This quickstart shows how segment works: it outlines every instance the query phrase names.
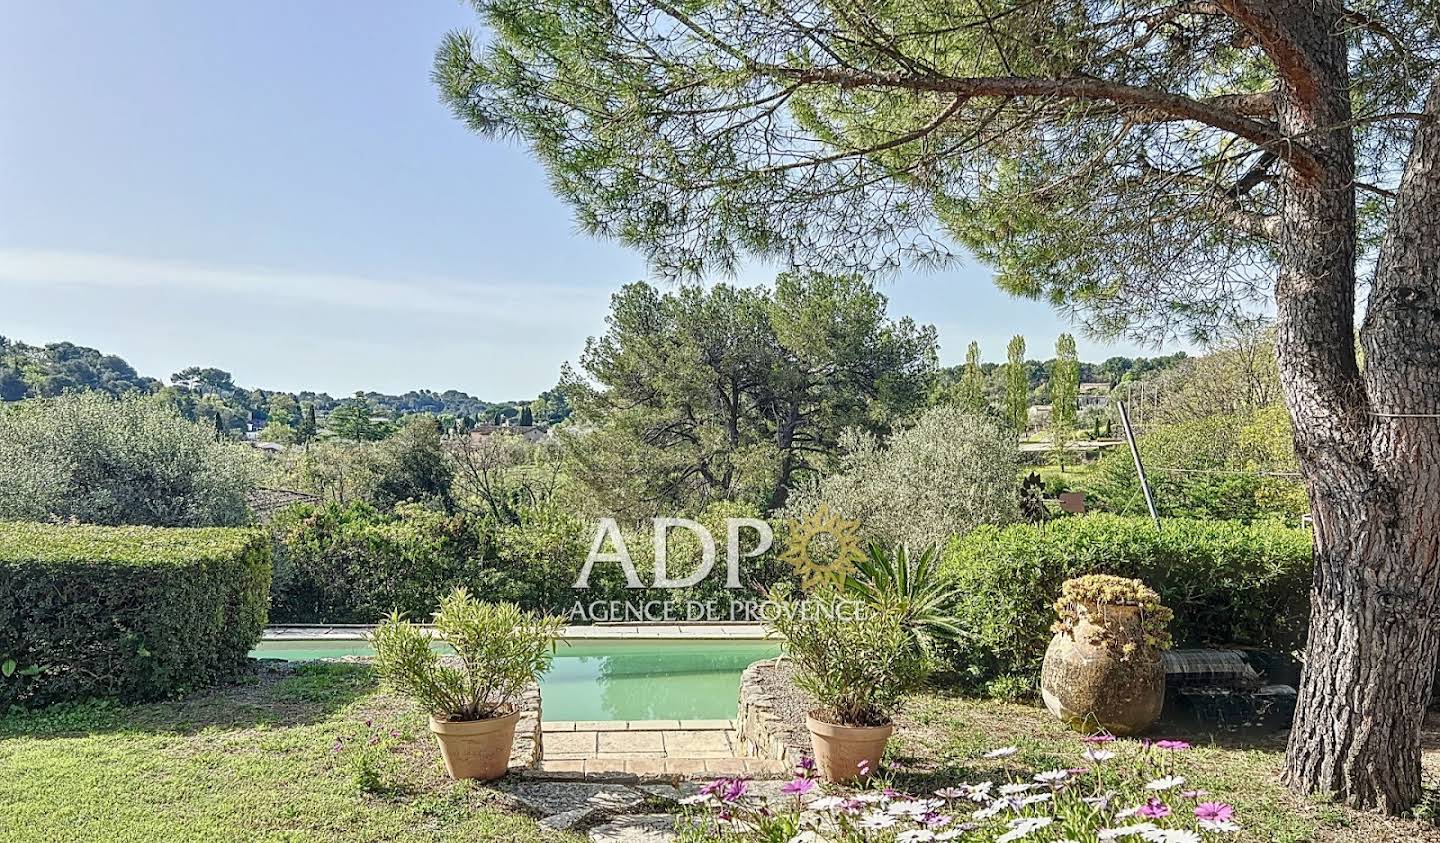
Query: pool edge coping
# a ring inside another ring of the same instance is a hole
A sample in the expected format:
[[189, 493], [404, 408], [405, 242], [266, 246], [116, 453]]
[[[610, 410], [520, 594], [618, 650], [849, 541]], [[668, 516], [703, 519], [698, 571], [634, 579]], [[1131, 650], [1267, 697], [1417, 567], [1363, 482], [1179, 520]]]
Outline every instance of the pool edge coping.
[[[579, 641], [626, 640], [690, 640], [751, 641], [775, 639], [763, 624], [721, 624], [713, 625], [695, 624], [691, 625], [613, 625], [567, 626], [562, 632], [562, 639]], [[318, 624], [314, 625], [287, 624], [266, 626], [260, 641], [363, 641], [373, 629], [374, 625]]]

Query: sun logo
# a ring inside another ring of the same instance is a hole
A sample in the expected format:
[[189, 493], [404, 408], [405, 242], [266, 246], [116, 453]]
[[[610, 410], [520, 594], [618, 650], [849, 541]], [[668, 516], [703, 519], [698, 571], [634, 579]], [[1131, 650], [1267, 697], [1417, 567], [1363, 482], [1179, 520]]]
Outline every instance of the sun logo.
[[[822, 502], [808, 517], [788, 522], [790, 534], [786, 548], [779, 558], [791, 565], [802, 578], [802, 586], [808, 590], [827, 582], [838, 584], [864, 559], [859, 532], [860, 522], [842, 518]], [[821, 556], [814, 553], [811, 545], [823, 535], [833, 542], [833, 552]]]

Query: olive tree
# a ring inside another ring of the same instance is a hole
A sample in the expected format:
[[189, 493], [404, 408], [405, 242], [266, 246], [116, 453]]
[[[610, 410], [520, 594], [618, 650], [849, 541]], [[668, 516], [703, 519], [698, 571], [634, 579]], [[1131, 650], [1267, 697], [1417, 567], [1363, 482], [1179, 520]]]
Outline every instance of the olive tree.
[[257, 453], [247, 445], [217, 440], [210, 425], [193, 423], [158, 399], [134, 396], [116, 399], [96, 391], [51, 398], [31, 399], [0, 409], [0, 520], [74, 520], [101, 525], [222, 526], [245, 524], [252, 516], [246, 499], [261, 473]]
[[[1419, 736], [1440, 636], [1440, 382], [1440, 8], [1434, 0], [895, 0], [847, 2], [731, 0], [476, 0], [489, 36], [452, 33], [438, 51], [436, 79], [459, 116], [480, 132], [523, 139], [587, 229], [638, 246], [660, 268], [683, 275], [727, 268], [749, 254], [822, 269], [884, 269], [946, 260], [957, 245], [994, 267], [1002, 288], [1063, 306], [1093, 331], [1159, 339], [1178, 332], [1202, 337], [1241, 314], [1274, 307], [1281, 384], [1310, 496], [1316, 542], [1311, 639], [1284, 775], [1297, 790], [1330, 793], [1349, 804], [1402, 812], [1420, 797]], [[1361, 285], [1369, 291], [1361, 335], [1366, 366], [1358, 364], [1354, 336]]]
[[860, 521], [865, 536], [885, 544], [904, 542], [917, 551], [932, 544], [943, 547], [950, 537], [964, 534], [980, 524], [1008, 524], [1017, 520], [1019, 460], [1014, 433], [986, 412], [951, 404], [928, 409], [910, 426], [883, 440], [862, 431], [849, 430], [840, 438], [843, 450], [838, 471], [800, 487], [783, 514], [790, 519], [803, 518], [822, 502], [840, 514]]

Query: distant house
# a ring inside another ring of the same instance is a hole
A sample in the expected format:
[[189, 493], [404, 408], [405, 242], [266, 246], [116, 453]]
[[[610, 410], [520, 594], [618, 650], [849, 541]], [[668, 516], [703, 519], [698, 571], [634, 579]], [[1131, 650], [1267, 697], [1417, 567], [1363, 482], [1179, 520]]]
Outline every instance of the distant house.
[[1049, 425], [1053, 410], [1051, 405], [1045, 404], [1043, 405], [1033, 405], [1027, 408], [1027, 425], [1032, 428], [1042, 428]]
[[1078, 393], [1078, 406], [1080, 410], [1094, 409], [1101, 410], [1107, 408], [1110, 404], [1111, 387], [1109, 383], [1103, 382], [1093, 382], [1089, 383], [1080, 383]]
[[538, 442], [550, 437], [549, 428], [537, 425], [501, 424], [503, 425], [487, 424], [477, 424], [472, 431], [472, 436], [483, 438], [492, 435], [519, 435], [532, 442]]

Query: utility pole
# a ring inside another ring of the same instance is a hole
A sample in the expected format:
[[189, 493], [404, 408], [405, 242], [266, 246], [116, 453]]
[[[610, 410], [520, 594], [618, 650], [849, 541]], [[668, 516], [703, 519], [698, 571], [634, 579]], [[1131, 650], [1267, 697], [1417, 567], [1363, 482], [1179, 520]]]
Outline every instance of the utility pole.
[[1160, 529], [1160, 523], [1149, 484], [1147, 480], [1138, 446], [1125, 401], [1118, 401], [1117, 405], [1122, 423], [1129, 445], [1133, 460], [1148, 510], [1156, 529]]

